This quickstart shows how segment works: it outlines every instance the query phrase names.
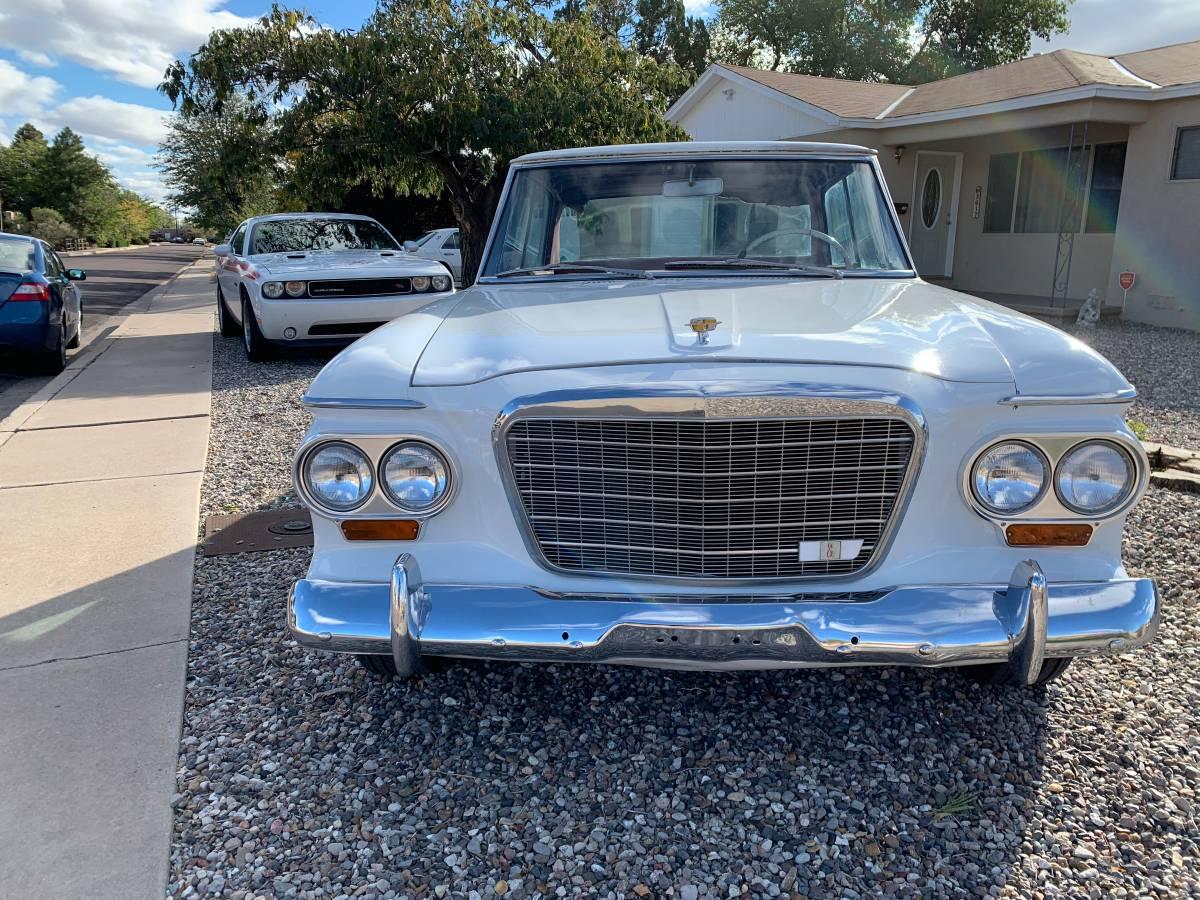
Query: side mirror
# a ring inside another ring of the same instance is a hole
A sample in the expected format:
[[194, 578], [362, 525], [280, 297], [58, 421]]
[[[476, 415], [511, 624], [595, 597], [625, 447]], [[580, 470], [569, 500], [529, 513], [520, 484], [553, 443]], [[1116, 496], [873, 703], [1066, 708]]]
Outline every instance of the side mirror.
[[404, 250], [411, 253], [415, 252], [419, 249], [419, 245], [415, 241], [411, 240], [405, 240], [402, 245]]
[[214, 247], [213, 251], [216, 256], [221, 257], [230, 256], [232, 252], [231, 244], [226, 243], [224, 244], [220, 244]]
[[81, 269], [66, 269], [66, 277], [72, 281], [83, 281], [87, 279], [86, 271]]

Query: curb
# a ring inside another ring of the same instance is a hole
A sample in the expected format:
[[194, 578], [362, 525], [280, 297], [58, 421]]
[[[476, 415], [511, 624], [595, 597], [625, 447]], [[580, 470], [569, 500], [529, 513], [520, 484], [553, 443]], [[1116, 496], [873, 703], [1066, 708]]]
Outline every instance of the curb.
[[22, 430], [21, 426], [46, 404], [55, 397], [110, 348], [119, 337], [118, 333], [132, 316], [146, 312], [157, 299], [167, 292], [178, 278], [205, 261], [201, 259], [187, 265], [171, 276], [168, 280], [146, 292], [142, 297], [125, 307], [118, 320], [107, 326], [91, 343], [88, 348], [74, 357], [63, 371], [22, 403], [0, 422], [0, 449], [16, 433]]

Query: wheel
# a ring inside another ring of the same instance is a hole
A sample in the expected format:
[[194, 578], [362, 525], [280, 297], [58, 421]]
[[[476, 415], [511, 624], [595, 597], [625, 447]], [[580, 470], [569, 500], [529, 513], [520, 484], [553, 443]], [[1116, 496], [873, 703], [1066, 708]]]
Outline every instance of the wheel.
[[[1011, 668], [1007, 663], [963, 666], [958, 670], [962, 675], [982, 685], [1003, 687], [1024, 686], [1017, 683]], [[1042, 685], [1061, 677], [1072, 661], [1072, 657], [1045, 659], [1040, 672], [1032, 687]]]
[[225, 337], [231, 337], [238, 336], [241, 330], [237, 322], [233, 320], [229, 314], [228, 309], [219, 284], [218, 282], [217, 291], [217, 321], [220, 334]]
[[41, 351], [34, 357], [34, 366], [36, 371], [42, 374], [56, 375], [62, 372], [66, 366], [67, 360], [66, 322], [65, 317], [57, 331], [57, 338], [55, 348]]
[[82, 309], [80, 309], [76, 332], [70, 341], [66, 345], [66, 349], [75, 349], [79, 347], [81, 343], [83, 319]]
[[242, 300], [242, 318], [241, 329], [246, 357], [253, 362], [261, 362], [272, 358], [272, 352], [270, 344], [263, 336], [258, 326], [250, 303], [247, 297], [243, 295]]
[[[372, 655], [362, 654], [356, 656], [360, 665], [370, 673], [388, 679], [398, 677], [393, 658], [387, 655]], [[421, 660], [421, 669], [426, 672], [439, 672], [444, 671], [451, 667], [455, 662], [452, 658], [440, 657], [426, 657]]]

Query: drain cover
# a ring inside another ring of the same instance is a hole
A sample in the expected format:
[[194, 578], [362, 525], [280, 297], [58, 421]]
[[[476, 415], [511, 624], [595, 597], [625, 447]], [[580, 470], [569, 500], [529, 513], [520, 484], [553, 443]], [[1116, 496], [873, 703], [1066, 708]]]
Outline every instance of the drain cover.
[[307, 510], [293, 508], [210, 516], [205, 523], [205, 538], [201, 548], [205, 557], [311, 546], [313, 542], [311, 518]]

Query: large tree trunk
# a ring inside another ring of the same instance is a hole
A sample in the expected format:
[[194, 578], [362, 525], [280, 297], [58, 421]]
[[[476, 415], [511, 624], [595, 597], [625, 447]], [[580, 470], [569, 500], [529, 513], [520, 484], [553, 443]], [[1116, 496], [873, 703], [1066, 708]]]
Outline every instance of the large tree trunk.
[[503, 176], [498, 176], [468, 197], [451, 197], [450, 202], [460, 230], [460, 250], [462, 261], [462, 276], [464, 284], [472, 284], [475, 280], [482, 262], [482, 256], [503, 184]]

